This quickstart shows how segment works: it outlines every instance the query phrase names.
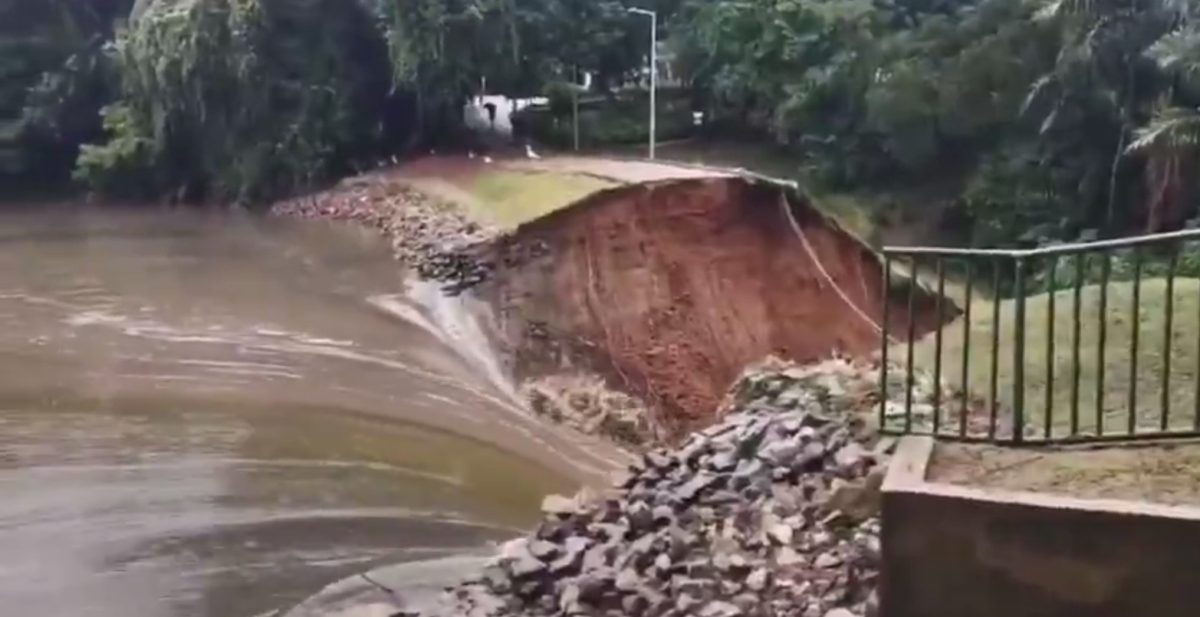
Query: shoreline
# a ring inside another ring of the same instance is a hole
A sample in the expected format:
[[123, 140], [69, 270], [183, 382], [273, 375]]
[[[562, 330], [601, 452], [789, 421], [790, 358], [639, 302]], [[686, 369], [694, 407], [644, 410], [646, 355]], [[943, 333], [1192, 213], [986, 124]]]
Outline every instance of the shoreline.
[[606, 489], [583, 489], [571, 497], [550, 494], [543, 502], [543, 518], [532, 531], [507, 543], [473, 575], [445, 589], [438, 599], [412, 603], [394, 595], [372, 606], [382, 615], [413, 617], [536, 617], [556, 615], [630, 615], [658, 617], [736, 617], [765, 614], [828, 617], [876, 617], [880, 560], [879, 489], [896, 441], [879, 435], [872, 424], [877, 375], [872, 364], [835, 359], [803, 367], [771, 358], [747, 369], [731, 389], [729, 410], [718, 423], [695, 433], [677, 447], [651, 449]]
[[[478, 572], [447, 588], [437, 600], [414, 605], [392, 594], [347, 615], [523, 617], [558, 615], [607, 615], [733, 617], [760, 614], [867, 617], [878, 613], [879, 542], [879, 490], [894, 442], [878, 435], [873, 419], [878, 409], [878, 369], [873, 363], [833, 359], [802, 366], [773, 358], [745, 369], [708, 426], [670, 448], [646, 421], [644, 408], [632, 410], [643, 422], [640, 436], [613, 439], [612, 431], [590, 429], [640, 456], [640, 461], [605, 489], [584, 488], [572, 497], [546, 496], [541, 522], [529, 533], [505, 544]], [[330, 190], [331, 202], [321, 203], [319, 194], [274, 205], [271, 215], [357, 221], [384, 234], [401, 264], [453, 294], [487, 279], [487, 271], [469, 263], [469, 251], [504, 235], [469, 220], [462, 211], [384, 173], [352, 179]], [[546, 390], [515, 384], [533, 407], [551, 407], [538, 415], [588, 433], [588, 428], [553, 408], [571, 408], [574, 395], [580, 383], [562, 385], [555, 404]]]
[[[398, 175], [392, 167], [349, 178], [326, 190], [277, 202], [269, 208], [266, 215], [304, 220], [334, 220], [352, 222], [380, 234], [389, 245], [394, 259], [421, 280], [435, 284], [448, 296], [468, 295], [471, 290], [488, 281], [495, 267], [488, 258], [482, 258], [508, 235], [504, 230], [472, 219], [466, 206], [431, 194]], [[474, 318], [492, 332], [487, 333], [519, 403], [541, 419], [591, 437], [600, 438], [626, 452], [636, 454], [661, 442], [662, 430], [653, 423], [647, 405], [637, 397], [609, 386], [603, 379], [591, 372], [567, 369], [526, 379], [515, 376], [512, 355], [496, 348], [493, 314], [480, 315], [496, 307], [473, 310]], [[481, 308], [489, 302], [476, 297], [472, 302]]]
[[[467, 563], [469, 572], [437, 593], [422, 593], [408, 597], [369, 576], [337, 582], [321, 593], [355, 590], [356, 601], [338, 611], [336, 617], [533, 617], [609, 615], [625, 617], [747, 617], [759, 614], [828, 617], [878, 617], [881, 550], [880, 500], [883, 478], [897, 441], [877, 432], [877, 365], [837, 358], [805, 366], [770, 358], [747, 369], [731, 388], [722, 419], [674, 447], [650, 449], [603, 488], [583, 488], [572, 496], [548, 495], [542, 503], [542, 518], [532, 529], [489, 552], [473, 553]], [[314, 617], [306, 602], [276, 617]], [[934, 393], [919, 389], [915, 400], [928, 403]]]
[[383, 169], [348, 178], [325, 190], [276, 202], [268, 208], [267, 215], [301, 219], [322, 219], [352, 221], [379, 232], [389, 243], [395, 258], [423, 279], [443, 283], [447, 291], [454, 294], [482, 281], [488, 274], [463, 258], [471, 247], [489, 242], [501, 235], [500, 230], [473, 220], [461, 206], [431, 195], [417, 188], [409, 180], [389, 176], [390, 169]]

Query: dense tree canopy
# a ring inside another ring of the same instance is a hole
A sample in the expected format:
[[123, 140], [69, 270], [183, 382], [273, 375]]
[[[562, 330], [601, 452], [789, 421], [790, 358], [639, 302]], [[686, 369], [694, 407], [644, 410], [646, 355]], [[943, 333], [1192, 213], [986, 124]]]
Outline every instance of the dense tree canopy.
[[70, 174], [78, 143], [101, 136], [98, 109], [111, 95], [111, 79], [108, 73], [104, 46], [111, 39], [116, 25], [130, 10], [133, 0], [0, 0], [0, 187], [34, 184], [43, 185], [60, 181]]
[[641, 64], [647, 43], [631, 31], [625, 7], [613, 0], [127, 0], [0, 0], [0, 129], [0, 182], [29, 182], [51, 150], [88, 186], [101, 191], [186, 199], [259, 201], [354, 169], [358, 165], [432, 141], [454, 139], [461, 123], [461, 104], [487, 80], [489, 90], [513, 96], [540, 95], [545, 85], [585, 70], [612, 84]]
[[705, 89], [716, 113], [733, 117], [796, 154], [822, 182], [847, 188], [943, 188], [949, 205], [975, 221], [972, 240], [986, 244], [1047, 241], [1120, 230], [1176, 227], [1197, 212], [1192, 190], [1196, 140], [1200, 137], [1200, 7], [1189, 0], [754, 0], [731, 2], [686, 0], [673, 23], [672, 39], [695, 87]]
[[905, 207], [959, 215], [974, 242], [985, 244], [1037, 243], [1100, 234], [1178, 227], [1197, 217], [1196, 170], [1200, 145], [1200, 7], [1185, 0], [136, 0], [0, 0], [0, 182], [12, 184], [71, 172], [91, 189], [190, 199], [260, 201], [349, 171], [370, 160], [459, 135], [461, 104], [486, 80], [490, 90], [514, 96], [536, 95], [584, 70], [595, 76], [596, 87], [610, 90], [640, 68], [648, 50], [644, 24], [625, 10], [632, 5], [659, 11], [676, 72], [717, 128], [775, 145], [795, 161], [797, 174], [831, 188], [909, 196]]

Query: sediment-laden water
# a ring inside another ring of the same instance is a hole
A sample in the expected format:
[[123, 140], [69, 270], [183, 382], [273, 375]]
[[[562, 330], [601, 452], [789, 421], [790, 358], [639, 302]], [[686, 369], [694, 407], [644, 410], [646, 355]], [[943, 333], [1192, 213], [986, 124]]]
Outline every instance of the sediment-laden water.
[[602, 449], [540, 426], [516, 404], [474, 321], [431, 290], [410, 287], [380, 241], [355, 227], [178, 212], [144, 212], [49, 207], [0, 214], [0, 602], [27, 615], [249, 617], [297, 602], [326, 584], [381, 565], [414, 562], [428, 588], [470, 566], [470, 556], [532, 524], [544, 493], [567, 490], [613, 463]]

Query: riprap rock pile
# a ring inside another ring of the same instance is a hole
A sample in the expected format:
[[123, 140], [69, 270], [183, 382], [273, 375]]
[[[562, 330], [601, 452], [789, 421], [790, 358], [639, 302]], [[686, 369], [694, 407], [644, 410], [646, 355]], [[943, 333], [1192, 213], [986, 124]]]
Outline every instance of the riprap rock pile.
[[880, 554], [878, 496], [890, 446], [872, 427], [877, 369], [839, 359], [804, 368], [771, 361], [748, 371], [731, 391], [728, 411], [715, 426], [695, 434], [677, 448], [652, 450], [607, 492], [582, 492], [573, 498], [553, 496], [544, 501], [544, 518], [533, 534], [506, 544], [498, 557], [480, 575], [449, 590], [440, 605], [421, 609], [421, 615], [605, 615], [637, 617], [791, 615], [806, 617], [850, 617], [874, 614]]
[[446, 294], [455, 295], [486, 280], [494, 269], [494, 264], [481, 256], [478, 247], [485, 246], [500, 231], [483, 226], [472, 220], [455, 206], [425, 195], [402, 181], [391, 179], [383, 172], [375, 172], [344, 181], [334, 188], [317, 194], [283, 201], [272, 206], [272, 212], [278, 215], [306, 218], [322, 218], [352, 220], [379, 231], [388, 239], [397, 258], [423, 278], [441, 283]]

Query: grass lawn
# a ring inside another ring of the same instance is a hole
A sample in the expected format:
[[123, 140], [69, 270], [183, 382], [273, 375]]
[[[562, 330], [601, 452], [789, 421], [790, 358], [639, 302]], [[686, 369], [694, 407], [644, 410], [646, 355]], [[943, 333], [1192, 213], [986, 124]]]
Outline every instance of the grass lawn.
[[[1158, 429], [1162, 416], [1163, 379], [1169, 350], [1170, 376], [1166, 389], [1168, 427], [1179, 429], [1191, 427], [1196, 413], [1195, 389], [1200, 369], [1200, 279], [1176, 278], [1174, 292], [1174, 316], [1170, 341], [1166, 340], [1166, 280], [1156, 279], [1142, 281], [1140, 309], [1135, 316], [1132, 310], [1133, 283], [1115, 283], [1108, 285], [1108, 304], [1102, 320], [1106, 324], [1105, 359], [1100, 363], [1100, 287], [1094, 285], [1082, 289], [1079, 364], [1073, 360], [1074, 328], [1074, 297], [1072, 289], [1054, 294], [1054, 313], [1050, 312], [1050, 294], [1035, 295], [1026, 300], [1027, 318], [1023, 392], [1027, 422], [1043, 433], [1048, 399], [1052, 410], [1052, 436], [1059, 437], [1070, 435], [1074, 377], [1078, 373], [1078, 424], [1079, 432], [1113, 434], [1128, 431], [1131, 387], [1136, 387], [1133, 418], [1138, 427]], [[943, 330], [942, 380], [957, 387], [961, 384], [964, 346], [969, 342], [967, 365], [967, 388], [974, 396], [988, 396], [992, 371], [993, 303], [983, 299], [972, 304], [969, 324], [960, 319]], [[998, 389], [1002, 412], [1011, 408], [1019, 393], [1014, 391], [1015, 301], [1005, 299], [1000, 305]], [[915, 344], [914, 363], [925, 370], [933, 370], [936, 354], [935, 336], [931, 335]], [[904, 362], [907, 346], [903, 343], [889, 350], [890, 358]], [[1131, 353], [1135, 328], [1139, 338], [1137, 354]], [[946, 426], [957, 429], [956, 419]]]
[[477, 215], [504, 227], [513, 227], [561, 208], [597, 191], [615, 186], [615, 184], [588, 175], [508, 169], [499, 168], [493, 171], [486, 171], [472, 178], [468, 186], [464, 187], [474, 198], [471, 206]]

